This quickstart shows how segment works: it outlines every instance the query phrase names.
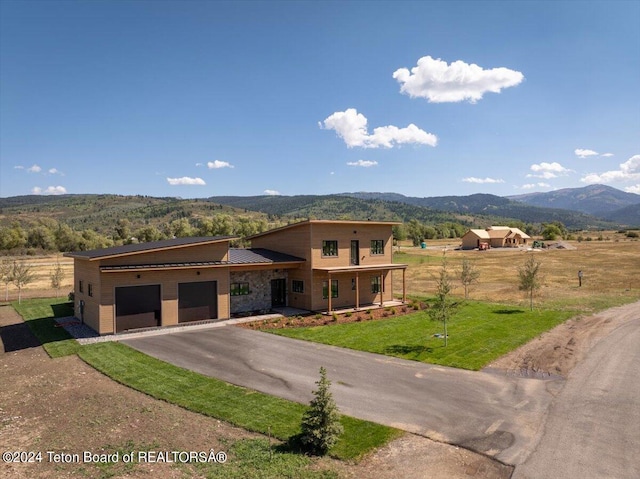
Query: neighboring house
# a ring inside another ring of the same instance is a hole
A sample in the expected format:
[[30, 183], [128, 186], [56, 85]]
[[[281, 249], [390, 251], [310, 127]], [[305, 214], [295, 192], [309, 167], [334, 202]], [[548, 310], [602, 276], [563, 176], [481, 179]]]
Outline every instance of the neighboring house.
[[480, 249], [492, 247], [496, 248], [507, 247], [517, 247], [526, 245], [531, 238], [519, 229], [505, 226], [489, 226], [486, 230], [476, 229], [471, 229], [462, 236], [462, 249], [471, 249], [478, 248]]
[[393, 299], [390, 271], [400, 269], [404, 272], [406, 265], [392, 264], [392, 223], [321, 221], [311, 221], [298, 223], [251, 237], [253, 249], [230, 249], [231, 236], [182, 238], [65, 254], [74, 259], [75, 314], [101, 335], [133, 329], [175, 325], [197, 321], [229, 319], [232, 314], [289, 306], [316, 311], [331, 311], [332, 307], [357, 306]]

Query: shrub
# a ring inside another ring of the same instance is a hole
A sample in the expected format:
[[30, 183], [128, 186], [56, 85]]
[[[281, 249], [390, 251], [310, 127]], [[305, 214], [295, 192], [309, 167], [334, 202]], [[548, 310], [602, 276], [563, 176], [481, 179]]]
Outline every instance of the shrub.
[[345, 317], [351, 318], [350, 317], [352, 316], [352, 312], [347, 312], [345, 313]]

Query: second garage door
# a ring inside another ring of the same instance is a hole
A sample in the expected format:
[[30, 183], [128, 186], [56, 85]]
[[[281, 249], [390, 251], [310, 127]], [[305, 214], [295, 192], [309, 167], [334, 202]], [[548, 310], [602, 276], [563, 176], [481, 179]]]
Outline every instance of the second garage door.
[[181, 323], [212, 319], [217, 319], [217, 281], [200, 282], [180, 283], [178, 286], [178, 322]]

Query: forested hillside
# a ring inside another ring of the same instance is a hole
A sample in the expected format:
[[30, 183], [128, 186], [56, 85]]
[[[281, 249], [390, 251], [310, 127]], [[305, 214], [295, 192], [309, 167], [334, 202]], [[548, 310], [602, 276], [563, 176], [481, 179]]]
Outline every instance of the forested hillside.
[[262, 231], [305, 219], [328, 219], [396, 221], [404, 224], [394, 229], [397, 238], [410, 237], [415, 243], [423, 239], [460, 237], [471, 227], [481, 228], [494, 224], [516, 226], [530, 234], [536, 234], [543, 230], [545, 224], [556, 223], [571, 230], [590, 228], [617, 228], [615, 224], [604, 222], [585, 214], [546, 208], [538, 208], [491, 195], [473, 195], [464, 197], [414, 198], [389, 193], [356, 193], [344, 195], [303, 196], [214, 197], [205, 199], [160, 198], [144, 196], [94, 195], [30, 196], [0, 198], [0, 251], [18, 254], [58, 251], [86, 250], [133, 242], [145, 242], [174, 237], [223, 235], [237, 236], [236, 245], [245, 245], [243, 238]]

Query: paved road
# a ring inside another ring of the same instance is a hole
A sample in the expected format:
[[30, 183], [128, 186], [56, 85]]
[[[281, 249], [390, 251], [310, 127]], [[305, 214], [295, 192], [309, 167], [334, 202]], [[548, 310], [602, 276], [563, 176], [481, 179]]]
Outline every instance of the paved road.
[[590, 351], [585, 360], [574, 369], [561, 392], [552, 404], [540, 443], [523, 465], [517, 467], [512, 478], [598, 478], [635, 479], [640, 478], [640, 312], [636, 309], [634, 319], [623, 324], [602, 340]]
[[308, 403], [321, 365], [327, 369], [335, 400], [343, 413], [356, 417], [370, 420], [466, 447], [493, 456], [508, 464], [521, 464], [538, 441], [545, 415], [553, 396], [561, 387], [562, 381], [517, 378], [481, 372], [471, 372], [316, 344], [234, 327], [221, 327], [213, 329], [130, 339], [123, 342], [143, 352], [179, 366], [233, 383], [298, 402]]

